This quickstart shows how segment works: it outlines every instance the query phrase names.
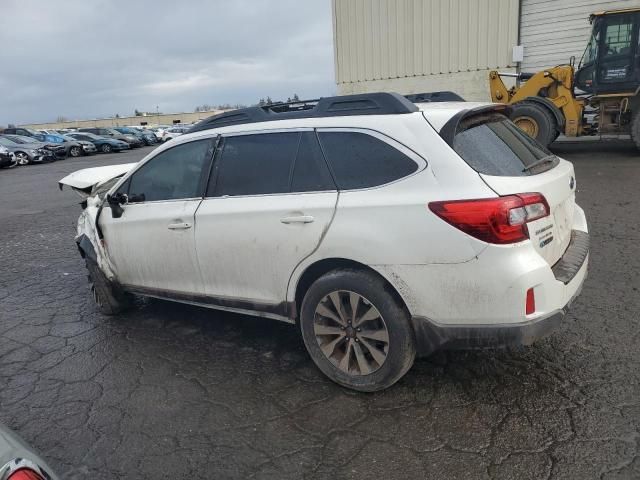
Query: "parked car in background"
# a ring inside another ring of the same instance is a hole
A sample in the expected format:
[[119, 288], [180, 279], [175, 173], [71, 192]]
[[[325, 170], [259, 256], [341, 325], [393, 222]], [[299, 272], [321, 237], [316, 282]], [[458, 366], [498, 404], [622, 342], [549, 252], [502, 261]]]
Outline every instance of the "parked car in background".
[[181, 126], [176, 126], [165, 130], [162, 135], [162, 141], [165, 142], [172, 139], [184, 134], [188, 131], [189, 127]]
[[5, 147], [14, 154], [17, 165], [25, 165], [29, 164], [56, 161], [55, 155], [51, 151], [44, 148], [45, 144], [39, 142], [31, 143], [15, 141], [4, 135], [0, 135], [0, 145]]
[[43, 145], [43, 148], [49, 151], [54, 155], [56, 159], [63, 159], [67, 157], [66, 149], [59, 143], [52, 141], [44, 141], [39, 138], [21, 135], [13, 135], [9, 134], [7, 135], [2, 135], [18, 143], [34, 144], [38, 143]]
[[13, 152], [11, 152], [5, 145], [0, 145], [0, 168], [11, 168], [17, 165], [17, 161]]
[[[54, 134], [50, 133], [40, 133], [35, 136], [35, 138], [43, 142], [47, 143], [51, 143], [61, 145], [64, 149], [66, 157], [78, 157], [84, 154], [83, 146], [77, 141], [73, 139], [66, 139], [61, 135], [57, 133]], [[95, 152], [95, 146], [94, 149]]]
[[134, 135], [126, 134], [121, 133], [114, 129], [110, 128], [80, 128], [77, 132], [82, 132], [93, 133], [93, 134], [126, 142], [132, 148], [137, 148], [142, 146], [143, 142], [139, 138]]
[[170, 126], [164, 125], [158, 125], [160, 126], [155, 126], [150, 128], [149, 130], [153, 132], [159, 142], [163, 142], [163, 135], [164, 131], [171, 127]]
[[98, 151], [96, 146], [90, 141], [74, 139], [74, 138], [65, 133], [60, 133], [60, 136], [66, 141], [79, 143], [82, 149], [82, 153], [85, 155], [89, 155], [94, 154]]
[[16, 434], [0, 423], [0, 479], [5, 480], [58, 480], [58, 478], [52, 470], [41, 457]]
[[18, 143], [23, 143], [30, 144], [41, 143], [45, 149], [53, 153], [56, 159], [63, 159], [67, 157], [67, 153], [65, 148], [59, 143], [52, 141], [45, 141], [37, 137], [32, 137], [20, 135], [2, 135]]
[[103, 153], [117, 152], [131, 148], [127, 142], [119, 140], [113, 138], [109, 138], [93, 134], [89, 132], [71, 132], [66, 135], [77, 140], [91, 142], [97, 149], [99, 151]]
[[129, 127], [114, 127], [114, 131], [115, 130], [125, 135], [131, 135], [136, 137], [143, 143], [148, 146], [157, 143], [157, 140], [155, 136], [152, 132], [148, 132], [141, 129]]
[[38, 133], [40, 133], [35, 130], [21, 127], [9, 127], [11, 128], [6, 128], [0, 132], [0, 134], [10, 134], [26, 136], [31, 137], [35, 137]]

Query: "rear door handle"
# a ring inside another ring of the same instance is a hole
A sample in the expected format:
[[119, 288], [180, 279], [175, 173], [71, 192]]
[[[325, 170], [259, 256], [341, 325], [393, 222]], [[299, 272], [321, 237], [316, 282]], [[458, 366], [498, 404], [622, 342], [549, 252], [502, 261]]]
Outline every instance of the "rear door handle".
[[173, 230], [181, 230], [188, 229], [192, 227], [192, 223], [183, 222], [185, 223], [173, 223], [168, 225], [168, 229]]
[[314, 217], [309, 215], [300, 215], [298, 216], [292, 216], [284, 217], [280, 219], [281, 223], [287, 224], [296, 223], [310, 223], [314, 221]]

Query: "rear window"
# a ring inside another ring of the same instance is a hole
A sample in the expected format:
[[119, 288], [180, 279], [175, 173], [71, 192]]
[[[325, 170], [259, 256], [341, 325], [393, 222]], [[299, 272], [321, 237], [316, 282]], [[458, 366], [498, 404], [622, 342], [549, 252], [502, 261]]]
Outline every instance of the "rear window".
[[499, 114], [484, 114], [471, 117], [462, 121], [454, 138], [453, 148], [470, 166], [480, 173], [495, 176], [526, 176], [541, 173], [555, 167], [559, 162], [558, 158], [535, 140], [529, 136], [503, 115]]

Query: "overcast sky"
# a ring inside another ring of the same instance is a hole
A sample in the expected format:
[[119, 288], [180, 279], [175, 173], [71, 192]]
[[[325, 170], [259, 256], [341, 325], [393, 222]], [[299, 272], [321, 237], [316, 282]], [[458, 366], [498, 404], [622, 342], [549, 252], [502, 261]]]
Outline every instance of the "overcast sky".
[[193, 111], [198, 104], [253, 103], [268, 95], [275, 100], [298, 94], [301, 99], [335, 94], [330, 0], [21, 0], [1, 0], [0, 21], [0, 125], [54, 121], [59, 116], [74, 119], [132, 115], [134, 110], [170, 112]]

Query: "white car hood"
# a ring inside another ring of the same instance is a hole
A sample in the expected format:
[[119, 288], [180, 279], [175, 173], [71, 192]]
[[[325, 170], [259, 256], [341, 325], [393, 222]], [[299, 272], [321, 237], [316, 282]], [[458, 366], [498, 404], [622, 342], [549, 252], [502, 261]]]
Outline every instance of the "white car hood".
[[89, 168], [76, 171], [59, 180], [59, 186], [61, 190], [65, 184], [79, 193], [84, 193], [85, 196], [90, 194], [92, 189], [97, 185], [113, 179], [122, 175], [130, 171], [137, 163], [124, 164], [108, 166]]

